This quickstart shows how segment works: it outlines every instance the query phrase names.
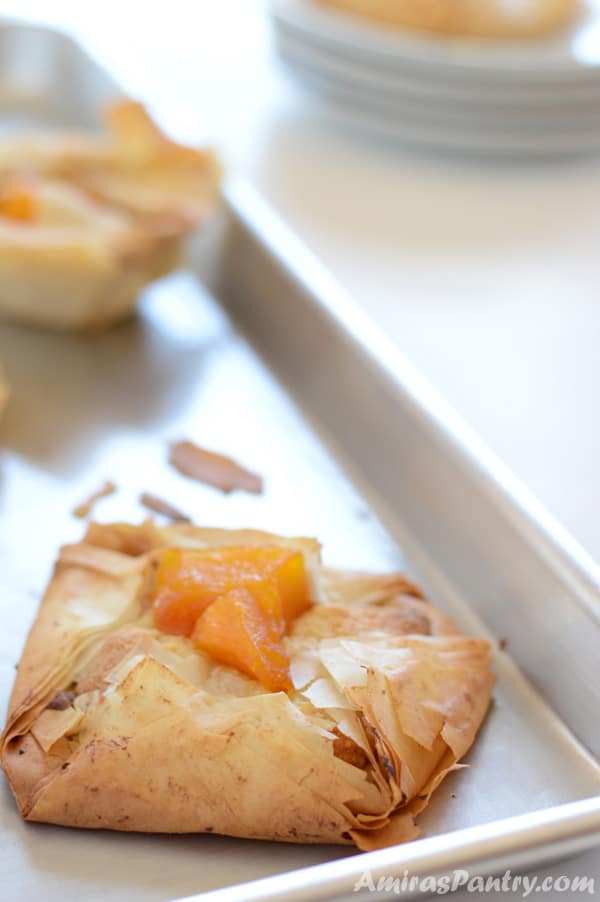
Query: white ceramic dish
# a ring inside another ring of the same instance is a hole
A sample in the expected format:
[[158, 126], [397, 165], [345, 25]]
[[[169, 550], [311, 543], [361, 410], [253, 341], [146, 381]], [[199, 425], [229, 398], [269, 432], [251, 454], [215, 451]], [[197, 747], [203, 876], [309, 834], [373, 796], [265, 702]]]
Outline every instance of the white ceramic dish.
[[424, 102], [447, 103], [467, 107], [473, 105], [503, 112], [530, 108], [541, 112], [548, 109], [554, 113], [591, 107], [597, 109], [600, 104], [600, 78], [579, 83], [554, 81], [550, 79], [532, 83], [525, 76], [521, 83], [469, 76], [453, 78], [446, 77], [446, 73], [433, 69], [416, 67], [409, 62], [392, 65], [359, 55], [350, 47], [332, 45], [288, 24], [284, 19], [274, 16], [275, 37], [278, 48], [293, 50], [315, 66], [335, 77], [353, 79], [365, 86], [397, 96], [410, 97]]
[[420, 86], [413, 90], [413, 85], [360, 64], [333, 56], [324, 49], [307, 46], [290, 35], [277, 33], [277, 44], [280, 56], [293, 67], [338, 86], [339, 91], [348, 97], [377, 103], [388, 108], [390, 114], [401, 117], [406, 114], [433, 121], [453, 120], [467, 127], [523, 128], [530, 124], [541, 130], [569, 130], [584, 134], [600, 129], [600, 92], [595, 100], [574, 97], [557, 104], [556, 98], [549, 95], [543, 98], [514, 96], [514, 92], [490, 100], [482, 93], [444, 92], [443, 87], [438, 95], [431, 84], [426, 91]]
[[[538, 157], [595, 154], [600, 148], [600, 67], [580, 80], [573, 77], [574, 69], [565, 68], [565, 50], [555, 58], [556, 68], [540, 80], [538, 69], [519, 70], [503, 65], [497, 70], [477, 68], [472, 43], [445, 41], [443, 54], [438, 41], [392, 35], [322, 9], [308, 0], [276, 0], [272, 7], [276, 43], [281, 58], [314, 94], [328, 102], [330, 119], [377, 137], [445, 152], [485, 156]], [[488, 49], [490, 56], [504, 62], [515, 50]], [[470, 66], [456, 66], [461, 58], [456, 46], [463, 48]], [[424, 50], [418, 60], [405, 49], [417, 46]], [[530, 41], [531, 56], [535, 58], [538, 45]]]
[[584, 11], [573, 27], [556, 37], [522, 42], [497, 42], [429, 37], [385, 28], [339, 12], [327, 9], [309, 0], [271, 0], [274, 17], [311, 37], [339, 48], [350, 48], [354, 54], [383, 62], [387, 65], [410, 63], [464, 77], [469, 74], [499, 78], [545, 82], [548, 78], [568, 82], [596, 80], [600, 72], [600, 0], [584, 0]]

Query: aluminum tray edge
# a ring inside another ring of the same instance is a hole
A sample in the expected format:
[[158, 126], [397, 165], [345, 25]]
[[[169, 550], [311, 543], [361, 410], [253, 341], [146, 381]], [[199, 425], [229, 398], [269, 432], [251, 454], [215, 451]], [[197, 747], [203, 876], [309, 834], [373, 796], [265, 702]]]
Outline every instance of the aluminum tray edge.
[[[460, 858], [460, 869], [468, 869], [469, 876], [497, 873], [507, 867], [525, 868], [534, 864], [548, 863], [558, 857], [577, 853], [593, 847], [600, 841], [600, 798], [594, 798], [458, 831], [445, 836], [417, 840], [405, 846], [364, 853], [342, 861], [333, 862], [215, 891], [197, 894], [175, 902], [322, 902], [349, 897], [360, 898], [362, 894], [354, 894], [354, 887], [367, 870], [376, 884], [379, 878], [408, 876], [419, 877], [439, 877], [451, 874]], [[400, 888], [393, 896], [403, 899], [413, 898], [422, 892]]]

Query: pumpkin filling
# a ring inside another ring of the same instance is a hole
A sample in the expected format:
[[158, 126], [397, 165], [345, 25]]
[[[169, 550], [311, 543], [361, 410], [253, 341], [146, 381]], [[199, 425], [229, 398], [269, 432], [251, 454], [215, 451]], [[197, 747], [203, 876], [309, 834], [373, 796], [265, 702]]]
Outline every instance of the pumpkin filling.
[[3, 193], [0, 197], [0, 215], [18, 222], [29, 223], [34, 222], [38, 215], [37, 200], [33, 192], [22, 186], [15, 186]]
[[301, 552], [266, 545], [255, 547], [230, 547], [202, 550], [168, 548], [160, 553], [152, 595], [154, 625], [163, 632], [190, 637], [195, 647], [220, 663], [234, 668], [255, 679], [268, 691], [292, 690], [289, 672], [289, 658], [284, 648], [283, 639], [294, 620], [311, 607], [304, 556]]

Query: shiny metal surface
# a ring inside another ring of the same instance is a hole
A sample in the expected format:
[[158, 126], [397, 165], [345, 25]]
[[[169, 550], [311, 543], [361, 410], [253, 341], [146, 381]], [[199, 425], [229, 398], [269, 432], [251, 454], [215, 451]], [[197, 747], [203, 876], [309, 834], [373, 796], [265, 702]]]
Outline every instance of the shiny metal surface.
[[[170, 837], [85, 832], [21, 823], [5, 785], [0, 795], [2, 899], [87, 900], [165, 900], [227, 887], [225, 899], [325, 899], [347, 895], [363, 867], [401, 873], [405, 866], [425, 874], [467, 865], [484, 870], [534, 863], [596, 843], [600, 826], [599, 804], [584, 800], [598, 791], [598, 769], [587, 749], [598, 751], [598, 586], [593, 569], [469, 436], [394, 355], [246, 185], [229, 184], [225, 216], [196, 244], [187, 269], [154, 286], [144, 297], [140, 319], [101, 337], [76, 338], [0, 326], [0, 353], [14, 392], [0, 431], [3, 448], [0, 541], [2, 634], [0, 648], [0, 692], [6, 701], [18, 655], [59, 544], [78, 537], [82, 525], [68, 511], [107, 477], [118, 483], [119, 493], [98, 505], [98, 519], [144, 516], [136, 498], [143, 490], [159, 493], [203, 523], [257, 526], [320, 535], [328, 562], [376, 568], [406, 567], [467, 630], [509, 639], [508, 654], [498, 654], [496, 700], [469, 761], [476, 766], [447, 780], [423, 818], [423, 841], [362, 857], [342, 848], [277, 846], [210, 836]], [[64, 37], [43, 30], [10, 28], [0, 32], [1, 120], [7, 128], [33, 120], [91, 122], [114, 86], [84, 53]], [[167, 441], [184, 436], [230, 454], [266, 477], [265, 497], [224, 496], [184, 480], [166, 466]], [[230, 885], [283, 873], [271, 884], [233, 890]], [[252, 337], [252, 349], [231, 321]], [[21, 64], [28, 54], [38, 62], [34, 68]]]
[[[333, 863], [218, 891], [200, 894], [178, 902], [284, 902], [303, 902], [308, 899], [390, 898], [390, 893], [355, 895], [353, 888], [367, 869], [375, 883], [381, 878], [407, 873], [414, 877], [453, 877], [460, 856], [460, 868], [468, 871], [470, 875], [496, 873], [512, 867], [526, 868], [552, 860], [559, 854], [573, 854], [598, 842], [600, 835], [598, 823], [599, 801], [595, 799], [509, 819], [482, 827], [471, 828], [455, 832], [448, 837], [424, 839], [405, 848], [405, 854], [399, 868], [397, 850], [390, 849], [355, 857], [344, 863]], [[423, 897], [423, 892], [401, 888], [392, 897], [403, 899]], [[565, 843], [563, 832], [567, 823], [571, 836]]]

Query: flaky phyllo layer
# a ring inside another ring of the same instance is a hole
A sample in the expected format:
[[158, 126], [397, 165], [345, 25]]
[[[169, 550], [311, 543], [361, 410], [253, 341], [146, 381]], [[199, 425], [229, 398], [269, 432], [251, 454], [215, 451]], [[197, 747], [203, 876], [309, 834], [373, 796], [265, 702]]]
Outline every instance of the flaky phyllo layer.
[[[413, 818], [427, 806], [431, 793], [469, 748], [488, 707], [493, 681], [488, 642], [464, 636], [400, 574], [368, 575], [322, 568], [318, 543], [310, 539], [286, 539], [254, 531], [210, 530], [183, 525], [161, 528], [150, 524], [91, 526], [83, 542], [63, 549], [19, 665], [2, 742], [2, 764], [25, 819], [82, 827], [143, 831], [204, 832], [295, 842], [355, 843], [365, 850], [409, 840], [419, 834]], [[284, 641], [293, 689], [269, 693], [255, 680], [197, 650], [188, 637], [168, 635], [155, 627], [149, 601], [157, 553], [164, 547], [197, 548], [268, 544], [303, 551], [313, 605], [294, 621]]]

